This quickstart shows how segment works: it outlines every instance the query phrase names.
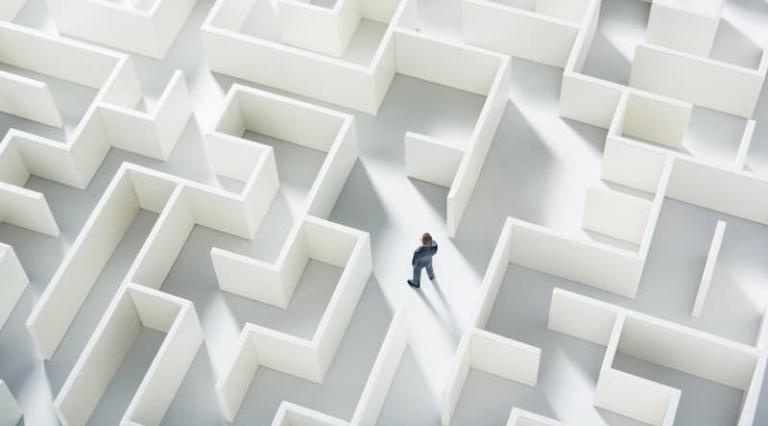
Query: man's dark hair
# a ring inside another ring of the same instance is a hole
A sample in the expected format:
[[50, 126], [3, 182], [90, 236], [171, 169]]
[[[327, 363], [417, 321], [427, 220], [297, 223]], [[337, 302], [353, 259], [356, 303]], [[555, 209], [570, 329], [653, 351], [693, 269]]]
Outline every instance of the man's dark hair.
[[428, 233], [424, 233], [421, 238], [422, 244], [424, 245], [428, 245], [432, 242], [432, 238], [430, 234]]

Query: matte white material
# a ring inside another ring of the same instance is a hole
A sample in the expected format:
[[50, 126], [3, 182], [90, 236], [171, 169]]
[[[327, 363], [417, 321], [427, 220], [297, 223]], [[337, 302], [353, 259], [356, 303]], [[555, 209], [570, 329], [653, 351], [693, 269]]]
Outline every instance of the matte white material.
[[[160, 215], [124, 280], [141, 289], [160, 288], [193, 227], [198, 224], [246, 238], [252, 238], [267, 210], [278, 187], [277, 172], [272, 147], [240, 138], [246, 129], [329, 152], [305, 204], [307, 211], [328, 215], [357, 157], [354, 124], [350, 116], [261, 91], [235, 86], [230, 93], [219, 126], [207, 139], [213, 167], [216, 173], [244, 182], [242, 193], [236, 194], [130, 164], [124, 164], [118, 171], [28, 320], [26, 325], [43, 357], [51, 357], [109, 258], [140, 208], [155, 211]], [[371, 271], [369, 235], [307, 215], [295, 233], [300, 242], [289, 239], [286, 250], [292, 258], [302, 259], [302, 252], [320, 261], [344, 268], [340, 281], [312, 340], [305, 340], [250, 324], [243, 330], [243, 347], [237, 353], [244, 354], [253, 340], [260, 349], [260, 363], [316, 381], [321, 380], [331, 362]], [[125, 416], [147, 424], [158, 424], [181, 376], [154, 380], [149, 373]], [[71, 396], [66, 389], [60, 398], [60, 418], [76, 423], [88, 417], [98, 399], [93, 396], [86, 400]], [[154, 328], [169, 322], [136, 305], [143, 324]], [[74, 384], [96, 380], [76, 372], [72, 374]], [[217, 272], [226, 273], [233, 264], [216, 264]], [[168, 353], [183, 350], [184, 345], [168, 345]], [[368, 418], [379, 409], [372, 408], [360, 415]], [[144, 409], [146, 399], [161, 402]], [[301, 261], [288, 269], [302, 272]], [[370, 396], [374, 408], [382, 396]], [[119, 364], [114, 357], [108, 363], [115, 369]], [[220, 392], [223, 401], [228, 401], [228, 394]], [[280, 348], [294, 355], [285, 357]], [[292, 271], [294, 287], [298, 276]], [[245, 377], [235, 370], [239, 380]]]
[[176, 70], [173, 75], [165, 90], [152, 110], [148, 112], [139, 112], [120, 106], [106, 104], [101, 109], [102, 119], [114, 147], [132, 151], [154, 158], [167, 159], [192, 114], [187, 86], [182, 71]]
[[[364, 66], [310, 52], [270, 40], [244, 35], [238, 31], [253, 3], [245, 0], [219, 0], [212, 8], [201, 29], [209, 64], [213, 70], [247, 80], [373, 114], [377, 112], [394, 76], [398, 73], [482, 95], [487, 98], [472, 134], [451, 184], [447, 202], [447, 221], [450, 236], [455, 234], [468, 203], [507, 102], [509, 83], [509, 59], [493, 52], [443, 40], [416, 31], [417, 19], [416, 1], [400, 0], [396, 9], [386, 6], [388, 27], [370, 63]], [[343, 0], [335, 4], [334, 9], [320, 10], [320, 6], [288, 1], [281, 5], [313, 15], [320, 14], [335, 14], [337, 9], [343, 11], [352, 0]], [[335, 51], [334, 43], [322, 41], [329, 32], [321, 28], [319, 38], [310, 40], [310, 32], [304, 27], [299, 44], [306, 46], [309, 42], [314, 50]], [[433, 151], [435, 146], [409, 143], [410, 170], [422, 169], [413, 160], [426, 149]], [[436, 176], [420, 176], [444, 185], [453, 161], [438, 162], [442, 171]], [[363, 17], [374, 12], [373, 6], [364, 3], [361, 8]], [[293, 34], [301, 26], [283, 22], [283, 26], [289, 25], [288, 33]], [[287, 73], [280, 71], [286, 68], [303, 69], [303, 73]], [[330, 22], [339, 22], [331, 15]], [[453, 154], [440, 155], [453, 158]], [[310, 19], [304, 16], [299, 21]]]
[[30, 282], [12, 247], [6, 244], [0, 243], [0, 331]]
[[356, 130], [353, 116], [264, 91], [235, 84], [229, 89], [221, 115], [208, 139], [218, 141], [218, 146], [222, 151], [213, 155], [212, 161], [219, 174], [241, 180], [250, 172], [250, 163], [241, 151], [243, 146], [258, 144], [244, 139], [244, 132], [249, 131], [328, 153], [311, 187], [304, 207], [307, 213], [325, 219], [330, 213], [357, 158]]
[[732, 167], [737, 170], [742, 170], [745, 168], [747, 156], [749, 154], [750, 148], [754, 138], [753, 137], [756, 125], [756, 121], [752, 120], [748, 120], [738, 148], [737, 154], [733, 162]]
[[[335, 203], [357, 158], [354, 121], [351, 116], [262, 91], [234, 84], [228, 94], [219, 120], [209, 138], [219, 141], [219, 148], [231, 150], [231, 154], [215, 153], [213, 160], [219, 169], [226, 170], [229, 176], [235, 178], [244, 176], [250, 169], [248, 157], [241, 153], [245, 146], [256, 144], [242, 138], [247, 131], [277, 138], [310, 148], [328, 152], [327, 156], [313, 184], [304, 206], [306, 213], [325, 218]], [[310, 258], [323, 259], [328, 255], [328, 241], [322, 240], [306, 226], [300, 223], [291, 230], [281, 251], [274, 263], [268, 263], [216, 248], [210, 251], [220, 289], [283, 308], [287, 307], [307, 263]]]
[[548, 328], [552, 330], [588, 341], [599, 345], [608, 346], [614, 331], [619, 312], [613, 305], [573, 293], [563, 291], [555, 288], [551, 301], [548, 319]]
[[547, 273], [576, 281], [632, 298], [636, 293], [645, 260], [640, 254], [582, 238], [564, 236], [540, 226], [509, 218], [515, 224], [511, 237], [513, 241], [510, 254], [510, 262]]
[[601, 0], [592, 0], [587, 4], [586, 12], [572, 50], [564, 68], [559, 105], [559, 112], [561, 116], [604, 128], [609, 128], [618, 102], [626, 88], [622, 85], [586, 75], [582, 71], [590, 50], [600, 13]]
[[[505, 223], [481, 284], [478, 304], [470, 318], [470, 323], [479, 328], [485, 327], [509, 265], [513, 263], [554, 275], [560, 276], [630, 297], [636, 293], [644, 263], [643, 257], [639, 254], [583, 239], [563, 236], [545, 228], [509, 217]], [[585, 334], [588, 340], [600, 343], [607, 339], [607, 335], [602, 337], [598, 329], [590, 328]], [[606, 327], [610, 327], [614, 317], [609, 313], [605, 319]], [[649, 222], [648, 227], [655, 227]]]
[[310, 258], [306, 240], [306, 235], [301, 226], [296, 226], [292, 231], [276, 262], [271, 264], [217, 248], [211, 248], [211, 258], [216, 274], [216, 279], [221, 290], [242, 296], [285, 309], [288, 304]]
[[653, 194], [658, 190], [662, 176], [668, 157], [668, 153], [656, 147], [626, 138], [613, 138], [609, 137], [606, 141], [603, 153], [603, 161], [601, 178], [606, 181], [619, 184]]
[[[696, 159], [688, 154], [668, 151], [657, 147], [633, 141], [609, 138], [606, 143], [603, 159], [604, 166], [602, 178], [608, 181], [649, 192], [655, 193], [682, 201], [768, 225], [768, 203], [762, 195], [768, 188], [768, 179], [735, 167], [731, 164], [718, 165]], [[662, 163], [670, 165], [668, 186], [662, 191]]]
[[58, 128], [62, 125], [62, 117], [46, 83], [0, 70], [0, 92], [2, 96], [0, 100], [0, 111]]
[[708, 57], [712, 48], [721, 18], [722, 0], [694, 2], [683, 2], [672, 0], [653, 0], [646, 30], [646, 42], [701, 56]]
[[620, 192], [602, 188], [593, 188], [587, 191], [582, 223], [583, 228], [629, 242], [639, 246], [642, 242], [653, 205], [651, 201]]
[[344, 268], [342, 274], [312, 339], [300, 338], [247, 322], [240, 336], [238, 346], [231, 361], [225, 368], [216, 385], [216, 391], [223, 411], [230, 422], [234, 419], [256, 371], [261, 366], [284, 372], [318, 383], [322, 382], [367, 282], [372, 268], [369, 234], [307, 215], [304, 224], [310, 254], [318, 260]]
[[612, 368], [612, 364], [618, 349], [626, 318], [623, 313], [618, 313], [610, 333], [610, 338], [607, 343], [606, 354], [602, 364], [595, 391], [594, 400], [595, 406], [622, 414], [626, 416], [649, 424], [671, 426], [674, 421], [681, 394], [679, 390]]
[[655, 143], [675, 149], [682, 150], [692, 111], [692, 105], [648, 93], [638, 92], [625, 92], [618, 106], [609, 131], [609, 137], [626, 137]]
[[231, 194], [215, 188], [126, 163], [120, 168], [99, 202], [27, 320], [27, 327], [40, 354], [47, 359], [53, 356], [60, 342], [117, 245], [141, 207], [161, 214], [126, 277], [126, 281], [133, 280], [139, 284], [159, 288], [195, 224], [199, 224], [247, 238], [255, 233], [277, 189], [278, 183], [272, 150], [252, 143], [247, 149], [254, 150], [252, 171], [241, 194]]
[[748, 118], [753, 115], [768, 69], [768, 56], [764, 51], [758, 69], [751, 69], [673, 50], [668, 48], [646, 44], [641, 44], [636, 47], [630, 79], [630, 86], [658, 93], [705, 107]]
[[706, 163], [688, 158], [679, 158], [675, 160], [667, 196], [683, 201], [764, 224], [768, 224], [768, 201], [761, 197], [768, 187], [768, 179], [747, 172], [737, 171], [716, 167]]
[[21, 409], [3, 380], [0, 380], [0, 425], [5, 426], [16, 426], [22, 418], [22, 413]]
[[27, 0], [6, 0], [0, 3], [0, 20], [11, 21], [13, 20], [21, 9], [26, 3]]
[[[377, 15], [375, 20], [384, 19], [389, 25], [369, 65], [363, 66], [266, 39], [245, 35], [239, 31], [253, 4], [253, 0], [220, 0], [215, 3], [201, 28], [208, 64], [212, 70], [324, 101], [375, 114], [395, 73], [392, 34], [399, 17], [407, 8], [407, 0], [400, 1], [396, 10], [389, 11], [392, 1], [381, 2], [383, 11], [362, 5], [361, 12], [363, 19], [370, 13]], [[340, 48], [327, 42], [328, 28], [321, 28], [319, 40], [310, 40], [313, 34], [309, 27], [298, 22], [292, 22], [289, 18], [289, 22], [281, 22], [288, 28], [282, 33], [294, 42], [326, 52], [335, 52]], [[332, 14], [325, 21], [333, 27], [334, 22], [338, 25], [339, 18], [332, 11], [324, 12], [315, 5], [289, 5], [287, 1], [280, 8], [290, 8], [289, 17], [298, 18], [294, 11], [309, 11], [309, 17], [316, 14]], [[335, 6], [346, 8], [358, 0], [344, 0]], [[303, 73], [286, 73], [281, 71], [287, 68], [303, 69]], [[312, 74], [312, 79], [303, 78]]]
[[278, 0], [276, 3], [281, 42], [305, 49], [337, 57], [341, 57], [348, 44], [362, 17], [361, 0], [337, 0], [331, 9], [316, 5], [309, 2], [293, 0]]
[[514, 221], [508, 219], [505, 222], [481, 283], [479, 300], [473, 314], [470, 318], [470, 325], [482, 329], [486, 326], [503, 280], [509, 265], [510, 254], [512, 246], [512, 233], [515, 225]]
[[[331, 363], [371, 270], [371, 241], [367, 234], [326, 221], [357, 158], [354, 121], [347, 115], [234, 84], [214, 129], [206, 135], [207, 153], [216, 174], [243, 182], [243, 192], [235, 194], [133, 165], [123, 166], [84, 226], [27, 324], [40, 351], [52, 354], [139, 209], [158, 212], [158, 218], [129, 271], [119, 293], [60, 394], [59, 417], [86, 419], [109, 380], [93, 371], [114, 372], [130, 342], [112, 340], [132, 335], [141, 325], [170, 332], [130, 405], [123, 424], [158, 424], [195, 353], [191, 350], [200, 328], [188, 324], [168, 343], [180, 313], [166, 295], [151, 289], [161, 287], [194, 226], [201, 225], [249, 239], [256, 232], [279, 184], [273, 150], [243, 137], [245, 131], [257, 132], [328, 153], [276, 262], [270, 264], [214, 248], [211, 255], [221, 288], [285, 308], [309, 257], [344, 268], [344, 273], [312, 339], [301, 339], [251, 324], [246, 326], [218, 394], [224, 408], [232, 418], [258, 367], [267, 366], [315, 381]], [[601, 188], [587, 192], [582, 227], [631, 243], [638, 249], [625, 250], [513, 219], [507, 220], [480, 288], [480, 301], [443, 402], [443, 416], [449, 418], [471, 366], [529, 384], [536, 382], [541, 351], [533, 347], [483, 331], [509, 262], [579, 281], [626, 296], [634, 297], [665, 196], [673, 197], [764, 223], [768, 221], [765, 180], [744, 169], [756, 123], [748, 124], [734, 161], [714, 165], [681, 152], [693, 104], [580, 75], [601, 1], [522, 1], [514, 8], [466, 0], [466, 4], [492, 7], [473, 11], [487, 23], [497, 18], [517, 19], [513, 25], [479, 35], [486, 36], [525, 28], [526, 34], [541, 34], [541, 44], [535, 52], [519, 36], [501, 40], [529, 50], [512, 54], [564, 67], [561, 113], [608, 129], [602, 178], [649, 193], [649, 198]], [[360, 16], [390, 24], [371, 64], [361, 66], [244, 35], [239, 31], [253, 1], [221, 0], [214, 5], [204, 32], [211, 55], [221, 68], [265, 75], [283, 89], [374, 112], [381, 103], [393, 75], [398, 72], [488, 97], [470, 138], [450, 146], [426, 135], [405, 134], [407, 174], [449, 187], [446, 231], [453, 236], [468, 204], [509, 95], [509, 65], [505, 56], [447, 41], [419, 32], [415, 1], [338, 0], [332, 8], [280, 0], [285, 7], [337, 15], [325, 25], [318, 16], [298, 15], [280, 25], [285, 40], [306, 49], [341, 53]], [[38, 176], [84, 189], [110, 148], [116, 147], [165, 161], [191, 114], [191, 103], [182, 72], [173, 74], [155, 108], [140, 110], [143, 93], [129, 57], [13, 26], [1, 25], [2, 62], [96, 88], [99, 92], [73, 136], [63, 143], [12, 130], [0, 146], [0, 220], [57, 236], [59, 229], [42, 194], [23, 188], [30, 176]], [[756, 348], [718, 339], [594, 300], [553, 295], [550, 327], [608, 347], [597, 386], [595, 404], [655, 424], [672, 424], [680, 392], [612, 368], [617, 350], [746, 391], [739, 426], [752, 425], [765, 367], [765, 317]], [[397, 312], [350, 423], [286, 402], [277, 414], [275, 424], [374, 424], [407, 342], [405, 322]], [[48, 124], [58, 124], [60, 116], [47, 85], [6, 72], [3, 109]], [[73, 59], [58, 66], [51, 58], [62, 55]], [[339, 31], [338, 40], [326, 38], [329, 26]], [[712, 76], [696, 67], [693, 80]], [[555, 35], [567, 35], [570, 53]], [[653, 46], [670, 48], [663, 39]]]
[[541, 353], [539, 348], [511, 339], [479, 329], [473, 329], [462, 338], [458, 348], [454, 366], [448, 378], [441, 402], [441, 425], [446, 426], [450, 424], [470, 369], [475, 369], [534, 387], [538, 378]]
[[[708, 108], [749, 118], [753, 113], [768, 70], [768, 57], [764, 51], [757, 69], [751, 69], [710, 59], [708, 54], [719, 19], [721, 0], [701, 2], [682, 2], [670, 0], [654, 1], [647, 33], [649, 42], [637, 46], [633, 59], [629, 87], [586, 75], [581, 72], [590, 50], [599, 17], [601, 0], [592, 0], [585, 9], [584, 17], [564, 69], [559, 109], [561, 116], [605, 128], [609, 127], [622, 93], [631, 93], [633, 88], [656, 93]], [[650, 124], [642, 128], [653, 131], [655, 127]]]
[[498, 375], [504, 378], [532, 386], [536, 384], [538, 376], [540, 357], [540, 349], [526, 344], [491, 333], [480, 330], [476, 330], [472, 335], [470, 345], [470, 365], [474, 368]]
[[453, 236], [457, 231], [476, 184], [497, 129], [506, 108], [508, 99], [510, 74], [509, 59], [502, 56], [496, 56], [497, 66], [492, 78], [489, 82], [490, 86], [489, 92], [473, 131], [466, 154], [460, 164], [447, 198], [447, 224], [449, 235]]
[[[59, 229], [44, 196], [40, 193], [22, 188], [28, 178], [33, 175], [82, 189], [86, 187], [112, 146], [163, 160], [167, 158], [192, 114], [186, 85], [182, 72], [176, 71], [156, 106], [151, 111], [141, 112], [136, 109], [143, 96], [136, 72], [129, 56], [86, 45], [5, 22], [0, 22], [0, 62], [97, 89], [98, 93], [74, 130], [63, 143], [12, 129], [6, 133], [0, 146], [0, 220], [28, 229], [54, 236], [59, 235]], [[52, 106], [43, 106], [52, 102], [38, 99], [35, 103], [35, 119], [48, 121]], [[13, 99], [20, 86], [7, 86], [0, 84], [0, 97], [9, 96]], [[19, 113], [23, 104], [14, 103], [14, 112]], [[67, 57], [68, 61], [58, 61], [59, 57]], [[24, 102], [33, 102], [31, 97]]]
[[755, 377], [762, 377], [764, 370], [765, 352], [762, 348], [748, 346], [719, 337], [556, 288], [553, 293], [548, 325], [550, 329], [606, 346], [607, 350], [596, 389], [595, 405], [644, 422], [657, 425], [672, 425], [680, 396], [680, 391], [612, 368], [613, 359], [616, 351], [647, 361], [745, 391], [745, 400], [750, 404], [743, 404], [740, 413], [741, 420], [754, 418], [754, 392], [759, 392], [759, 386], [755, 382]]
[[602, 80], [581, 73], [569, 72], [567, 68], [564, 72], [560, 98], [559, 112], [560, 116], [603, 128], [608, 128], [613, 118], [615, 109], [624, 91], [623, 87], [615, 83]]
[[632, 356], [745, 391], [749, 386], [759, 354], [756, 349], [718, 337], [655, 318], [639, 314], [627, 316], [625, 327], [619, 347], [620, 351]]
[[121, 425], [159, 425], [197, 352], [203, 340], [203, 334], [193, 304], [186, 300], [134, 284], [128, 284], [119, 290], [93, 334], [54, 401], [54, 408], [61, 423], [66, 426], [85, 424], [90, 416], [126, 355], [141, 326], [151, 328], [167, 334], [121, 420]]
[[280, 405], [270, 426], [348, 426], [349, 423], [334, 417], [325, 414], [284, 400]]
[[[586, 1], [561, 2], [543, 1], [532, 1], [529, 8], [511, 7], [501, 3], [487, 0], [463, 0], [462, 28], [463, 40], [467, 43], [547, 65], [564, 67], [571, 52], [574, 43], [580, 29], [579, 20], [572, 20], [541, 13], [539, 9], [551, 4], [549, 12], [554, 15], [557, 11], [573, 8], [586, 7]], [[567, 3], [578, 3], [573, 7]], [[530, 40], [537, 40], [533, 44]]]
[[464, 152], [451, 144], [428, 136], [411, 132], [407, 132], [405, 136], [405, 168], [408, 176], [444, 187], [450, 187], [454, 179], [463, 156]]
[[148, 10], [138, 9], [131, 5], [118, 4], [107, 1], [79, 0], [47, 0], [51, 12], [61, 33], [111, 47], [156, 58], [163, 58], [189, 16], [198, 0], [156, 0]]
[[[758, 346], [763, 352], [759, 358], [748, 389], [744, 393], [741, 410], [738, 421], [737, 426], [747, 426], [755, 424], [755, 418], [763, 384], [766, 367], [768, 360], [768, 353], [766, 353], [764, 343]], [[765, 314], [762, 321], [765, 321]]]
[[401, 308], [396, 311], [372, 368], [350, 422], [351, 426], [374, 426], [384, 403], [408, 343], [408, 328], [406, 320], [405, 310]]
[[407, 327], [404, 310], [398, 309], [394, 314], [390, 325], [356, 407], [351, 420], [347, 422], [331, 416], [286, 401], [282, 402], [272, 422], [272, 426], [374, 426], [406, 347], [408, 338]]
[[595, 396], [595, 406], [601, 408], [618, 413], [641, 422], [659, 426], [672, 426], [674, 421], [681, 394], [679, 390], [614, 369], [609, 369], [601, 372]]
[[512, 409], [506, 426], [566, 426], [565, 423], [524, 410], [516, 407]]
[[704, 306], [709, 289], [711, 285], [715, 269], [726, 227], [726, 221], [718, 220], [710, 246], [696, 296], [691, 313], [691, 317], [699, 317]]
[[453, 236], [458, 228], [478, 178], [497, 128], [507, 104], [509, 87], [509, 59], [505, 57], [486, 50], [471, 48], [461, 44], [451, 43], [410, 30], [400, 29], [394, 33], [396, 69], [398, 73], [478, 94], [487, 96], [469, 141], [464, 149], [466, 153], [463, 157], [455, 174], [447, 199], [447, 226], [449, 235]]

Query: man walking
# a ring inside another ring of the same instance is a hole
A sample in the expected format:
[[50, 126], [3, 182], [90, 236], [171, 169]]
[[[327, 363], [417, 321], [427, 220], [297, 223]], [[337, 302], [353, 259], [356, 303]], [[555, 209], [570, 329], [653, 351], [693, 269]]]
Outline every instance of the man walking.
[[438, 247], [436, 242], [434, 241], [429, 233], [424, 233], [421, 238], [422, 245], [416, 249], [412, 258], [413, 274], [413, 279], [407, 281], [409, 285], [416, 288], [420, 288], [420, 280], [422, 269], [426, 268], [429, 279], [434, 281], [435, 277], [432, 265], [432, 257], [437, 253]]

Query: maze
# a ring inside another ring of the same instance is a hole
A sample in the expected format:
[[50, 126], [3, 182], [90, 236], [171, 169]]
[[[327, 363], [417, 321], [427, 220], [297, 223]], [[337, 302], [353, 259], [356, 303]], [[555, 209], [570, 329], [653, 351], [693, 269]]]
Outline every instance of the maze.
[[[5, 0], [0, 3], [0, 384], [0, 425], [217, 425], [330, 426], [396, 425], [619, 426], [744, 426], [768, 424], [768, 391], [763, 390], [768, 360], [768, 146], [768, 3], [758, 0]], [[431, 232], [441, 247], [435, 259], [436, 279], [410, 289], [411, 256], [423, 232]]]

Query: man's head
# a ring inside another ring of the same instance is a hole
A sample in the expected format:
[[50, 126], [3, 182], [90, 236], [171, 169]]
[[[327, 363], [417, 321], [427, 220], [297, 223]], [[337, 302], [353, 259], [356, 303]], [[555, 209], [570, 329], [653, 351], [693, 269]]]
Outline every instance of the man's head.
[[424, 233], [421, 238], [422, 244], [425, 246], [430, 245], [432, 242], [432, 238], [430, 234], [428, 233]]

